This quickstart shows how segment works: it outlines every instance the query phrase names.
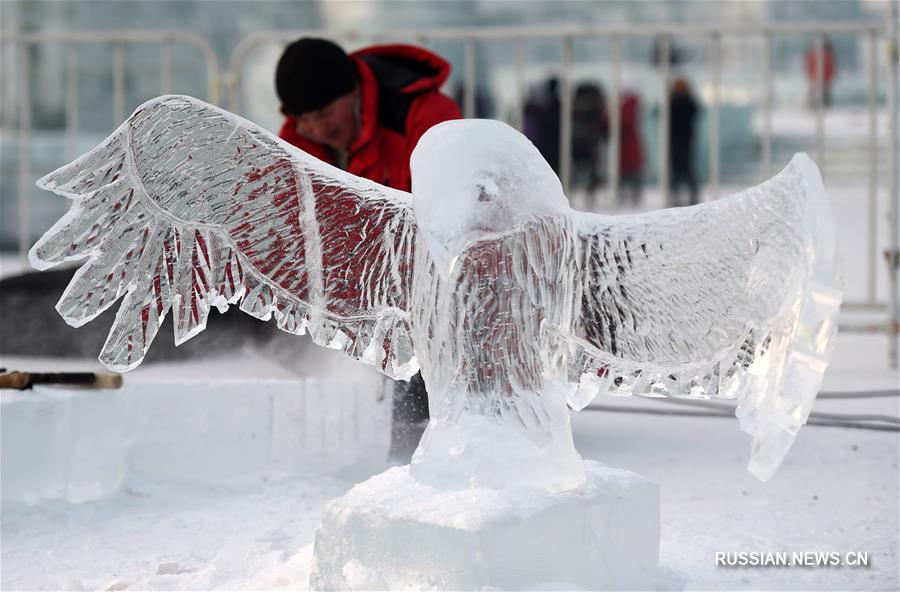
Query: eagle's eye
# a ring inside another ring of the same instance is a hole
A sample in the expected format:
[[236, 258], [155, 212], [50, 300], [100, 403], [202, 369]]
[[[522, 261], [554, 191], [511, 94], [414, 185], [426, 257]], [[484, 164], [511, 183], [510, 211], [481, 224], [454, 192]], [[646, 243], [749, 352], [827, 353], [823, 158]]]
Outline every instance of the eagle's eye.
[[477, 185], [478, 193], [478, 202], [489, 202], [492, 200], [493, 196], [488, 192], [484, 186], [485, 185]]

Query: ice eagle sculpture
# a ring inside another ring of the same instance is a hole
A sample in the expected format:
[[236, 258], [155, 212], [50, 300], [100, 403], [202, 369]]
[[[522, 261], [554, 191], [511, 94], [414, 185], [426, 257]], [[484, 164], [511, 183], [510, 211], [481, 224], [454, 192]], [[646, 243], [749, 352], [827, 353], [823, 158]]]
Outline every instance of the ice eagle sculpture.
[[520, 133], [498, 120], [459, 120], [437, 124], [422, 137], [411, 158], [412, 194], [382, 186], [325, 164], [248, 121], [191, 97], [165, 96], [146, 102], [98, 148], [37, 181], [39, 186], [75, 200], [71, 208], [30, 250], [31, 263], [40, 270], [70, 259], [87, 259], [62, 295], [56, 310], [73, 326], [83, 325], [124, 296], [99, 360], [113, 371], [137, 367], [170, 309], [177, 344], [203, 331], [212, 305], [223, 311], [233, 304], [249, 314], [371, 365], [393, 379], [407, 379], [420, 368], [428, 390], [431, 420], [411, 463], [411, 474], [421, 481], [445, 487], [536, 485], [552, 490], [572, 489], [584, 480], [583, 464], [573, 445], [568, 406], [579, 411], [598, 394], [736, 399], [740, 428], [754, 436], [748, 470], [764, 481], [774, 473], [809, 414], [832, 348], [841, 296], [830, 213], [817, 167], [806, 155], [797, 155], [780, 174], [763, 184], [712, 203], [626, 216], [606, 216], [570, 210], [559, 180], [535, 147]]

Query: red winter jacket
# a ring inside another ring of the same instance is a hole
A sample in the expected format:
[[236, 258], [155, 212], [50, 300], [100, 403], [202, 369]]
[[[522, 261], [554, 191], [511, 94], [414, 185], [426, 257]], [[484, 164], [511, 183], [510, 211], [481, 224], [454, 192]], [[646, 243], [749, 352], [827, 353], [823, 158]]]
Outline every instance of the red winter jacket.
[[[826, 45], [823, 54], [823, 76], [826, 86], [830, 84], [834, 78], [836, 73], [836, 66], [834, 53], [830, 46]], [[819, 77], [818, 66], [818, 52], [815, 48], [811, 48], [806, 52], [805, 59], [806, 75], [811, 84], [815, 84]]]
[[[459, 108], [453, 100], [438, 91], [449, 75], [451, 68], [448, 62], [423, 48], [407, 45], [384, 45], [366, 48], [350, 54], [357, 67], [361, 85], [360, 126], [358, 135], [349, 149], [347, 170], [351, 173], [397, 189], [409, 191], [411, 184], [409, 161], [413, 149], [424, 132], [437, 123], [462, 117]], [[331, 150], [324, 145], [305, 138], [296, 132], [296, 119], [288, 115], [279, 133], [280, 137], [310, 154], [330, 164], [335, 164]]]
[[620, 157], [619, 161], [620, 171], [622, 175], [641, 173], [644, 165], [644, 158], [640, 128], [641, 110], [640, 100], [636, 94], [626, 91], [621, 95], [620, 112]]

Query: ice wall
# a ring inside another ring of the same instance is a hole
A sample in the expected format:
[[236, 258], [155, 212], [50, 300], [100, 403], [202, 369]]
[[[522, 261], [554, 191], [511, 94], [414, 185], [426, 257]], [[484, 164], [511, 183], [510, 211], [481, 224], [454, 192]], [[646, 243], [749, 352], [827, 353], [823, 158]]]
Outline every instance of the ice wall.
[[390, 397], [382, 396], [382, 378], [213, 379], [131, 380], [129, 375], [119, 391], [92, 391], [44, 387], [22, 393], [6, 391], [0, 397], [0, 432], [2, 439], [2, 502], [35, 503], [49, 498], [78, 502], [99, 499], [114, 493], [132, 476], [167, 481], [214, 483], [270, 472], [303, 473], [311, 470], [329, 473], [358, 471], [362, 478], [383, 468], [390, 442]]
[[503, 488], [437, 489], [411, 478], [408, 467], [396, 467], [367, 480], [328, 505], [316, 537], [310, 590], [469, 590], [474, 589], [617, 590], [654, 588], [659, 554], [659, 498], [657, 485], [636, 474], [587, 460], [585, 484], [565, 492], [550, 493], [544, 488], [518, 485]]

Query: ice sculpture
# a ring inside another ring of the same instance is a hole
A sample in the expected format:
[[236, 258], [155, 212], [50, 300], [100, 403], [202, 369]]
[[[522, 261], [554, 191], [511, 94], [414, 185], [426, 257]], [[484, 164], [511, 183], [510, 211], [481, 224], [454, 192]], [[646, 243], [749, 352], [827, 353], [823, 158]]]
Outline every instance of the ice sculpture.
[[762, 480], [771, 477], [809, 413], [830, 354], [841, 297], [828, 207], [817, 168], [806, 155], [797, 155], [784, 171], [764, 184], [712, 203], [639, 215], [609, 217], [571, 211], [557, 177], [532, 144], [514, 129], [498, 121], [470, 120], [440, 123], [423, 136], [412, 157], [412, 195], [387, 188], [322, 163], [243, 119], [190, 97], [166, 96], [144, 103], [102, 146], [38, 181], [41, 187], [75, 199], [72, 209], [32, 247], [32, 265], [42, 269], [68, 259], [87, 258], [56, 307], [74, 327], [85, 323], [125, 296], [99, 360], [114, 371], [137, 367], [167, 313], [173, 308], [176, 343], [203, 331], [211, 305], [223, 310], [233, 304], [261, 319], [274, 318], [279, 327], [372, 365], [394, 379], [406, 379], [420, 368], [429, 392], [432, 419], [409, 469], [417, 480], [441, 487], [539, 485], [555, 492], [575, 487], [584, 480], [584, 467], [573, 445], [567, 407], [580, 410], [598, 394], [737, 398], [740, 427], [754, 436], [749, 469]]

